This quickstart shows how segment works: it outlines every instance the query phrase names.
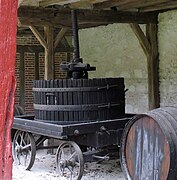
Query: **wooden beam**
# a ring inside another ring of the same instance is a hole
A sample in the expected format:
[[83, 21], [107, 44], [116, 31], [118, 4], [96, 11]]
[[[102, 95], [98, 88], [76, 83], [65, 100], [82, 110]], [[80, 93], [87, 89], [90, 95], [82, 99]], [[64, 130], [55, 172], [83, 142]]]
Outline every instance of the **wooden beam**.
[[[32, 35], [30, 36], [34, 35], [29, 28], [30, 27], [18, 27], [17, 36], [17, 38], [23, 36], [29, 36]], [[61, 29], [62, 28], [55, 28], [54, 31], [54, 37], [56, 37], [59, 32]], [[71, 28], [69, 28], [65, 35], [66, 36], [72, 36], [72, 32]], [[43, 31], [44, 28], [43, 27], [39, 27], [38, 30], [39, 33], [42, 34], [43, 34], [44, 30]]]
[[68, 30], [68, 28], [62, 28], [58, 34], [55, 39], [54, 45], [54, 49], [57, 47], [59, 43], [65, 35]]
[[159, 4], [155, 6], [150, 6], [138, 9], [142, 12], [145, 12], [158, 11], [166, 10], [177, 9], [177, 1], [173, 1], [175, 2], [163, 3]]
[[29, 27], [33, 33], [40, 43], [44, 48], [47, 48], [47, 44], [43, 37], [42, 36], [37, 29], [33, 26], [29, 26]]
[[28, 52], [32, 53], [37, 52], [44, 52], [44, 47], [40, 45], [17, 45], [17, 52], [20, 53]]
[[47, 26], [46, 28], [45, 26], [45, 33], [47, 41], [47, 47], [45, 49], [45, 70], [44, 79], [48, 80], [53, 79], [54, 79], [54, 50], [53, 45], [54, 43], [53, 38], [54, 40], [53, 35], [53, 27], [51, 27]]
[[148, 80], [148, 92], [149, 106], [149, 110], [151, 110], [160, 106], [159, 87], [159, 76], [158, 72], [159, 62], [158, 51], [157, 32], [157, 24], [148, 24], [146, 27], [146, 36], [138, 24], [130, 24], [131, 27], [137, 37], [142, 48], [146, 55], [147, 59]]
[[172, 0], [153, 0], [149, 1], [145, 0], [141, 0], [141, 1], [138, 0], [134, 3], [132, 3], [132, 2], [125, 5], [122, 5], [117, 8], [120, 10], [124, 10], [133, 9], [133, 8], [137, 9], [150, 6], [154, 6], [154, 8], [157, 4], [157, 6], [162, 3], [166, 4], [167, 3], [171, 1]]
[[66, 0], [43, 0], [39, 2], [39, 6], [45, 7], [53, 5], [62, 5], [70, 3], [78, 2], [80, 0], [69, 0], [69, 2]]
[[[24, 52], [43, 52], [46, 50], [42, 47], [44, 46], [38, 45], [17, 45], [17, 52], [21, 53]], [[59, 47], [58, 47], [54, 50], [55, 54], [57, 52], [73, 52], [73, 47], [69, 47], [68, 45], [68, 47], [64, 47], [60, 41]]]
[[[152, 23], [156, 23], [157, 21], [157, 14], [152, 13], [148, 13], [126, 12], [118, 12], [111, 10], [78, 10], [77, 12], [78, 16], [78, 20], [79, 28], [95, 27], [95, 26], [111, 24], [112, 23], [137, 23], [141, 24]], [[20, 22], [21, 25], [26, 26], [43, 26], [64, 27], [70, 27], [71, 29], [71, 13], [70, 9], [61, 9], [55, 10], [57, 9], [44, 8], [27, 7], [21, 6], [19, 9], [18, 14], [18, 18]]]
[[115, 7], [117, 6], [118, 8], [118, 6], [128, 4], [132, 2], [134, 3], [138, 0], [131, 0], [133, 1], [127, 0], [129, 1], [125, 0], [118, 0], [120, 1], [114, 0], [106, 0], [108, 1], [104, 1], [99, 3], [95, 3], [93, 7], [95, 8], [93, 9], [102, 9], [106, 8]]
[[74, 3], [72, 3], [68, 5], [70, 7], [68, 8], [75, 9], [89, 9], [93, 10], [93, 2], [85, 0], [83, 1], [78, 1]]
[[148, 24], [146, 30], [147, 37], [151, 45], [151, 52], [148, 57], [147, 55], [148, 71], [148, 92], [149, 106], [149, 110], [156, 108], [158, 108], [160, 105], [159, 86], [159, 71], [158, 73], [159, 65], [159, 60], [158, 45], [157, 36], [158, 30], [157, 25], [153, 24]]
[[130, 26], [138, 39], [141, 46], [143, 50], [147, 57], [150, 53], [151, 48], [149, 43], [144, 33], [138, 24], [130, 24]]
[[113, 0], [110, 0], [100, 3], [94, 5], [95, 10], [96, 9], [100, 9], [113, 7], [117, 7], [118, 10], [124, 10], [133, 9], [137, 9], [141, 7], [154, 6], [159, 4], [162, 3], [170, 2], [172, 0], [153, 0], [149, 1], [145, 0], [119, 0], [121, 1]]

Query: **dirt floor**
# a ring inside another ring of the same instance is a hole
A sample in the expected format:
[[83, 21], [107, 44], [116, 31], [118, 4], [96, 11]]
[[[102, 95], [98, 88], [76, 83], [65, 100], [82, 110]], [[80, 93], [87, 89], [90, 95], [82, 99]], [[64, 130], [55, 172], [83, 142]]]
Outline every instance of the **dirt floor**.
[[[68, 178], [60, 177], [56, 171], [55, 155], [46, 154], [46, 152], [39, 152], [38, 150], [36, 157], [35, 162], [31, 170], [29, 171], [25, 170], [21, 167], [17, 165], [14, 162], [13, 167], [13, 180], [22, 180], [20, 179], [27, 180], [65, 180]], [[110, 160], [112, 161], [107, 161], [99, 163], [86, 163], [85, 166], [84, 174], [82, 178], [82, 180], [125, 180], [123, 173], [121, 172], [120, 165], [118, 160]]]

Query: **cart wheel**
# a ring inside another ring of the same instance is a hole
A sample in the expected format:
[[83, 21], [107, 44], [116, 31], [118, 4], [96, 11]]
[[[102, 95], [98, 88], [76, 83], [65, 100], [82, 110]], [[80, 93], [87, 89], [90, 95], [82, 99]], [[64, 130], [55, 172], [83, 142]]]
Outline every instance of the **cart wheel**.
[[58, 148], [56, 154], [56, 167], [61, 176], [65, 176], [66, 177], [71, 179], [69, 180], [80, 180], [83, 174], [84, 168], [84, 161], [82, 152], [79, 146], [74, 142], [69, 141], [67, 142], [63, 142]]
[[30, 170], [33, 165], [35, 160], [36, 150], [35, 142], [34, 138], [31, 133], [26, 132], [18, 130], [15, 134], [14, 137], [12, 146], [13, 156], [15, 163], [19, 164], [17, 165], [22, 165], [26, 170]]

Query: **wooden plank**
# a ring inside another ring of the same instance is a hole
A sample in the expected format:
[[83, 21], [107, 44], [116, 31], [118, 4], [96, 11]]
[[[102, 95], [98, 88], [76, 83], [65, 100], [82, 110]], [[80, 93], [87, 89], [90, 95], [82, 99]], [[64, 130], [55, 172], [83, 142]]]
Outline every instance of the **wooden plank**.
[[162, 3], [158, 5], [154, 6], [150, 6], [142, 8], [140, 8], [140, 11], [143, 12], [160, 11], [165, 10], [177, 9], [177, 1], [173, 1], [175, 2], [163, 3]]
[[[68, 4], [68, 1], [66, 0], [43, 0], [39, 2], [39, 6], [45, 7], [53, 5], [61, 5]], [[80, 0], [69, 0], [69, 3], [73, 3], [78, 1]]]
[[118, 1], [116, 0], [107, 0], [109, 1], [105, 1], [101, 3], [99, 3], [94, 5], [94, 8], [99, 9], [114, 7], [117, 7], [119, 11], [120, 10], [135, 9], [141, 8], [139, 7], [153, 6], [157, 5], [161, 3], [165, 3], [170, 1], [172, 0], [153, 0], [149, 1], [145, 0], [122, 0]]
[[20, 65], [19, 69], [20, 67], [19, 73], [20, 71], [20, 88], [19, 86], [20, 90], [20, 95], [19, 99], [20, 105], [24, 110], [25, 108], [25, 69], [24, 56], [24, 52], [22, 53], [20, 53]]
[[[33, 36], [33, 34], [29, 28], [25, 27], [18, 27], [17, 36], [18, 37], [20, 38], [22, 36]], [[72, 30], [70, 27], [66, 33], [66, 36], [72, 36]], [[61, 31], [61, 28], [55, 28], [54, 31], [54, 36], [56, 37], [60, 29]], [[43, 27], [39, 27], [38, 30], [42, 35], [43, 33]]]
[[140, 0], [130, 0], [132, 1], [128, 0], [118, 0], [120, 1], [114, 0], [106, 0], [108, 1], [104, 1], [99, 3], [95, 3], [94, 6], [95, 9], [101, 9], [113, 7], [119, 7], [119, 6], [128, 4], [137, 2], [138, 1]]
[[[118, 12], [111, 10], [77, 10], [79, 28], [83, 28], [92, 27], [100, 25], [105, 25], [113, 23], [135, 23], [135, 22], [140, 24], [149, 23], [156, 23], [157, 21], [157, 14], [152, 13], [148, 13], [126, 12]], [[62, 9], [64, 8], [58, 9], [43, 8], [27, 7], [23, 7], [23, 6], [19, 8], [18, 14], [18, 18], [21, 25], [26, 26], [43, 26], [64, 27], [71, 27], [71, 13], [70, 9]]]
[[167, 2], [168, 3], [172, 0], [153, 0], [149, 1], [143, 0], [139, 1], [139, 0], [135, 3], [130, 3], [126, 5], [123, 5], [118, 8], [121, 10], [126, 10], [132, 8], [136, 8], [136, 9], [145, 7], [152, 6], [154, 7], [160, 5], [158, 4], [164, 3], [164, 5], [165, 7]]
[[51, 27], [47, 26], [46, 28], [45, 26], [45, 33], [47, 41], [47, 47], [45, 49], [45, 70], [44, 79], [48, 80], [50, 79], [54, 79], [54, 50], [53, 45], [54, 45], [53, 41], [54, 43], [53, 38], [53, 27]]
[[148, 57], [147, 55], [148, 71], [148, 90], [149, 108], [150, 110], [156, 108], [160, 106], [159, 88], [159, 75], [158, 71], [159, 67], [159, 59], [157, 35], [158, 30], [157, 25], [153, 24], [148, 24], [146, 30], [147, 37], [150, 43], [151, 47], [151, 52]]
[[47, 44], [43, 37], [42, 36], [37, 29], [33, 26], [29, 26], [29, 27], [33, 33], [40, 43], [44, 48], [47, 48]]
[[14, 102], [16, 82], [15, 78], [16, 46], [17, 19], [17, 14], [18, 0], [1, 0], [0, 3], [0, 44], [1, 42], [0, 49], [0, 80], [1, 84], [0, 89], [0, 97], [1, 101], [0, 106], [0, 180], [12, 180], [12, 147], [11, 130], [13, 123]]
[[130, 26], [138, 39], [141, 46], [143, 50], [147, 57], [148, 56], [149, 56], [151, 48], [149, 43], [144, 33], [138, 24], [130, 24]]
[[59, 43], [63, 38], [68, 30], [68, 28], [62, 28], [58, 34], [55, 39], [54, 45], [54, 49], [57, 47]]
[[[17, 52], [21, 53], [24, 52], [43, 52], [46, 50], [42, 47], [44, 46], [38, 45], [17, 45]], [[73, 47], [66, 46], [62, 45], [61, 41], [59, 44], [59, 48], [58, 46], [54, 51], [55, 52], [73, 52]]]
[[79, 1], [72, 3], [68, 5], [70, 7], [68, 8], [75, 9], [92, 9], [93, 11], [93, 6], [92, 2], [88, 1], [84, 1], [86, 0], [82, 1]]

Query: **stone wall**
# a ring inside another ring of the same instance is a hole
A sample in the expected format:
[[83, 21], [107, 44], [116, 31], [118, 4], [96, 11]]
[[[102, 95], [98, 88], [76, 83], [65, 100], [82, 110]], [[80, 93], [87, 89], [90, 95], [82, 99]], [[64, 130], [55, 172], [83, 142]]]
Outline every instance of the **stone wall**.
[[169, 11], [159, 15], [159, 26], [158, 24], [159, 31], [158, 35], [159, 43], [160, 66], [159, 70], [160, 76], [160, 92], [161, 106], [177, 103], [177, 11]]
[[144, 112], [148, 110], [147, 77], [147, 64], [146, 57], [136, 37], [128, 24], [113, 24], [111, 25], [98, 27], [79, 31], [80, 38], [81, 56], [84, 60], [84, 62], [90, 63], [92, 65], [97, 67], [96, 72], [89, 73], [91, 77], [125, 77], [125, 89], [129, 89], [126, 93], [126, 113], [139, 113]]
[[[139, 113], [144, 112], [148, 110], [147, 69], [146, 58], [139, 44], [137, 39], [128, 24], [113, 24], [112, 25], [104, 26], [90, 29], [80, 30], [80, 40], [81, 54], [85, 61], [92, 65], [97, 66], [97, 72], [90, 73], [90, 77], [112, 77], [121, 76], [125, 78], [125, 84], [127, 89], [129, 89], [126, 94], [126, 112], [131, 113]], [[177, 10], [174, 10], [159, 14], [158, 22], [159, 20], [158, 27], [159, 59], [160, 93], [160, 105], [163, 106], [173, 104], [177, 102]]]

